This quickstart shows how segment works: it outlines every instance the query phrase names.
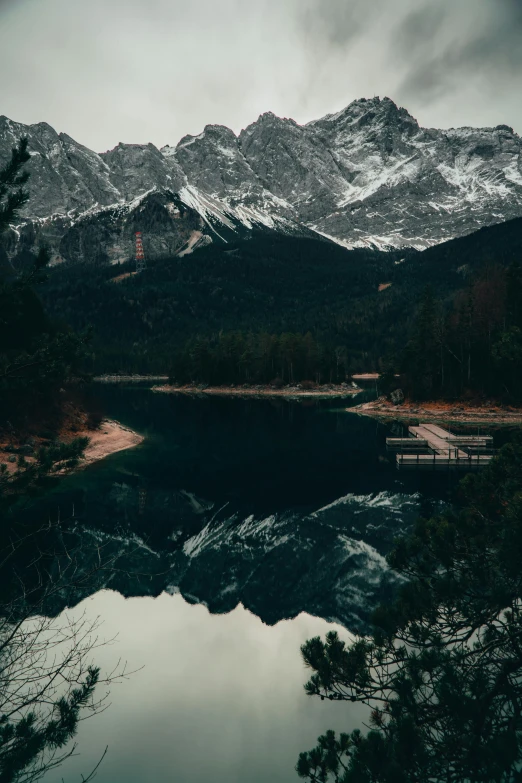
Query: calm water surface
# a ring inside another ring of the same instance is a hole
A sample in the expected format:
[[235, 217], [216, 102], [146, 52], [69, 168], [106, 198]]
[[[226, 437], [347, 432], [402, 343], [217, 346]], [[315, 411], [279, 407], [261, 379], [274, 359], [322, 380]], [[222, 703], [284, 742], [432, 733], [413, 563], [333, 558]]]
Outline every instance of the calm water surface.
[[420, 513], [430, 513], [444, 503], [456, 481], [452, 474], [399, 474], [385, 448], [386, 435], [400, 432], [400, 425], [385, 425], [344, 412], [349, 401], [302, 402], [176, 397], [152, 393], [148, 388], [108, 386], [97, 389], [106, 414], [141, 432], [147, 438], [139, 448], [115, 455], [66, 480], [47, 499], [37, 513], [71, 518], [74, 539], [85, 547], [86, 570], [98, 544], [116, 567], [97, 574], [82, 589], [56, 600], [50, 612], [101, 617], [103, 636], [119, 635], [114, 643], [95, 652], [95, 663], [108, 670], [122, 657], [138, 673], [112, 688], [110, 709], [80, 725], [77, 756], [62, 769], [47, 775], [45, 783], [80, 780], [95, 764], [107, 744], [110, 748], [96, 779], [101, 783], [199, 783], [288, 782], [297, 780], [293, 767], [300, 751], [312, 748], [318, 735], [328, 728], [347, 731], [359, 725], [365, 714], [359, 708], [306, 698], [302, 686], [308, 676], [300, 660], [299, 647], [306, 639], [335, 627], [347, 640], [352, 632], [364, 632], [374, 604], [391, 595], [395, 584], [384, 559], [396, 535], [406, 531]]

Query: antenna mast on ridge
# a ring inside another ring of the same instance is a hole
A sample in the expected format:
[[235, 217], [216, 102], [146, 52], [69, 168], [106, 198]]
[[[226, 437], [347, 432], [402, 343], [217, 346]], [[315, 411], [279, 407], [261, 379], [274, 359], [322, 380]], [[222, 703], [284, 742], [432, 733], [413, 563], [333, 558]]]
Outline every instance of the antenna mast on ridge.
[[136, 253], [135, 257], [136, 263], [136, 273], [144, 271], [146, 267], [141, 232], [135, 232], [136, 242]]

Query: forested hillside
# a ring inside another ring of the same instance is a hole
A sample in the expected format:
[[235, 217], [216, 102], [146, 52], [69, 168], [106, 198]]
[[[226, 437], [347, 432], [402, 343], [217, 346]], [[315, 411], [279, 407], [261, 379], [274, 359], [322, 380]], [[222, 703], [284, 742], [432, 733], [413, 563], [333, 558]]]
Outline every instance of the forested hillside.
[[[502, 270], [521, 258], [522, 220], [517, 219], [419, 253], [384, 253], [368, 250], [347, 250], [330, 242], [263, 235], [224, 246], [211, 245], [181, 258], [150, 260], [146, 272], [114, 280], [133, 268], [133, 261], [117, 266], [64, 265], [54, 269], [43, 290], [43, 300], [54, 316], [80, 330], [92, 324], [95, 334], [87, 367], [91, 372], [171, 372], [179, 381], [226, 382], [268, 381], [280, 375], [286, 381], [303, 379], [303, 375], [320, 382], [344, 379], [345, 375], [358, 371], [382, 370], [392, 365], [399, 367], [427, 286], [444, 318], [452, 310], [457, 292], [470, 291], [479, 277], [491, 275], [494, 267]], [[266, 354], [268, 342], [274, 346], [269, 363]], [[286, 345], [283, 358], [279, 346]]]
[[401, 356], [400, 365], [403, 375], [403, 384], [409, 393], [416, 398], [472, 397], [478, 394], [519, 402], [522, 398], [522, 267], [515, 263], [506, 268], [499, 265], [485, 265], [454, 297], [448, 310], [440, 300], [436, 300], [431, 289], [426, 290], [406, 347]]
[[[382, 338], [382, 325], [396, 320], [399, 303], [389, 291], [385, 297], [378, 293], [379, 284], [395, 280], [398, 268], [394, 263], [401, 256], [364, 250], [348, 251], [332, 243], [284, 237], [259, 235], [256, 239], [223, 246], [210, 246], [184, 257], [151, 262], [144, 273], [115, 282], [110, 279], [133, 267], [64, 267], [55, 269], [44, 291], [45, 302], [55, 313], [79, 330], [92, 323], [95, 334], [91, 369], [96, 372], [117, 370], [141, 372], [167, 370], [186, 343], [197, 337], [215, 339], [221, 332], [284, 333], [311, 333], [316, 340], [334, 347], [350, 346], [350, 369], [373, 362], [374, 344]], [[368, 301], [372, 302], [373, 318], [368, 318]]]

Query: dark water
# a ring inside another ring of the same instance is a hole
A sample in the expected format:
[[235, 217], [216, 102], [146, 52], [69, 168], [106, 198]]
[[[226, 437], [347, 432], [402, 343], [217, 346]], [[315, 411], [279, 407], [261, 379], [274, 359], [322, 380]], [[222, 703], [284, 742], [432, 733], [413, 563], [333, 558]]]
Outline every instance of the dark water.
[[396, 536], [406, 531], [420, 513], [430, 513], [447, 500], [457, 480], [453, 474], [399, 474], [385, 447], [385, 436], [400, 431], [400, 425], [385, 425], [345, 412], [346, 401], [301, 402], [207, 398], [195, 399], [156, 394], [143, 387], [102, 386], [97, 390], [107, 414], [145, 435], [140, 447], [114, 455], [63, 482], [38, 509], [38, 514], [58, 514], [83, 548], [86, 571], [101, 547], [113, 565], [71, 593], [57, 597], [49, 611], [100, 616], [106, 636], [118, 635], [118, 641], [95, 652], [96, 663], [108, 669], [122, 656], [132, 668], [145, 668], [112, 689], [111, 708], [81, 725], [78, 739], [80, 755], [46, 777], [47, 783], [78, 780], [92, 768], [107, 743], [110, 749], [98, 774], [99, 783], [156, 783], [160, 781], [235, 783], [241, 781], [296, 781], [293, 767], [299, 752], [310, 748], [324, 729], [350, 730], [362, 721], [360, 709], [306, 698], [302, 688], [307, 676], [299, 657], [300, 643], [335, 626], [348, 639], [351, 632], [364, 632], [372, 607], [391, 596], [395, 585], [384, 558]]

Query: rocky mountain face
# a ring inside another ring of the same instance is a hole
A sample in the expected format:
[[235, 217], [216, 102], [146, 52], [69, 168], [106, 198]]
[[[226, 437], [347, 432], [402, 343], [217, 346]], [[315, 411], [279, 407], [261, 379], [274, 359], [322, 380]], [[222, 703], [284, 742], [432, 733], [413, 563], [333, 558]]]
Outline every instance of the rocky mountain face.
[[[98, 155], [42, 122], [28, 127], [0, 116], [0, 162], [6, 160], [19, 137], [27, 134], [31, 152], [31, 200], [24, 214], [32, 229], [18, 227], [24, 248], [41, 239], [50, 242], [57, 259], [93, 261], [102, 257], [112, 261], [132, 255], [132, 231], [140, 222], [139, 215], [151, 194], [159, 216], [159, 203], [164, 213], [155, 227], [146, 226], [149, 256], [191, 250], [200, 240], [227, 241], [227, 234], [249, 231], [254, 227], [298, 234], [316, 232], [348, 246], [407, 247], [422, 248], [522, 215], [522, 139], [508, 126], [443, 130], [422, 128], [409, 113], [386, 98], [355, 101], [344, 110], [303, 126], [267, 112], [237, 136], [228, 128], [209, 124], [198, 136], [186, 136], [175, 146], [119, 144], [115, 149]], [[93, 250], [90, 237], [97, 222], [102, 226], [111, 223], [113, 228]], [[179, 203], [185, 206], [190, 226], [178, 219]], [[10, 252], [20, 244], [17, 236], [11, 237]]]
[[145, 233], [148, 258], [170, 257], [189, 252], [210, 241], [210, 237], [205, 234], [205, 224], [199, 213], [187, 206], [171, 193], [152, 191], [146, 195], [114, 207], [88, 210], [78, 219], [57, 216], [37, 221], [28, 221], [17, 227], [16, 234], [12, 232], [6, 244], [8, 255], [23, 263], [24, 251], [31, 251], [42, 243], [51, 248], [53, 253], [51, 265], [66, 261], [75, 263], [118, 264], [126, 262], [133, 254], [136, 230]]

